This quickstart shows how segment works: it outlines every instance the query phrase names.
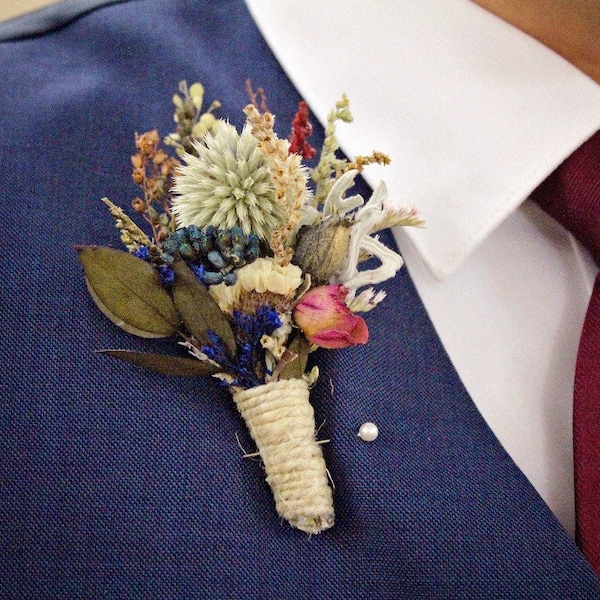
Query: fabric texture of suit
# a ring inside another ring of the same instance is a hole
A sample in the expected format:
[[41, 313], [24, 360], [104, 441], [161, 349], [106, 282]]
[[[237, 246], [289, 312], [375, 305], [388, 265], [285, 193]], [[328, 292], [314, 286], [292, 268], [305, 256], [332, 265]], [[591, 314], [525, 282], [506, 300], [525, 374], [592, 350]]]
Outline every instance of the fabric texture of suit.
[[[0, 44], [2, 138], [0, 146], [3, 233], [2, 244], [0, 450], [0, 597], [9, 598], [600, 598], [600, 583], [554, 517], [496, 440], [464, 390], [434, 332], [405, 269], [383, 286], [389, 297], [367, 317], [371, 340], [365, 347], [316, 354], [322, 375], [311, 395], [321, 436], [332, 440], [323, 448], [335, 487], [336, 524], [334, 528], [311, 538], [279, 521], [260, 463], [241, 456], [254, 449], [227, 391], [211, 380], [167, 378], [94, 354], [101, 348], [172, 349], [174, 343], [142, 341], [119, 330], [100, 313], [90, 298], [73, 247], [76, 243], [121, 246], [111, 218], [100, 199], [104, 196], [126, 208], [138, 192], [129, 175], [134, 133], [157, 127], [163, 136], [173, 130], [171, 97], [181, 79], [204, 83], [207, 101], [221, 99], [221, 115], [242, 126], [246, 78], [264, 89], [280, 135], [285, 136], [300, 98], [264, 42], [241, 1], [133, 0], [108, 4], [49, 31]], [[370, 445], [356, 438], [359, 425], [372, 420], [380, 427], [380, 437]], [[314, 143], [319, 146], [324, 132], [317, 125]]]

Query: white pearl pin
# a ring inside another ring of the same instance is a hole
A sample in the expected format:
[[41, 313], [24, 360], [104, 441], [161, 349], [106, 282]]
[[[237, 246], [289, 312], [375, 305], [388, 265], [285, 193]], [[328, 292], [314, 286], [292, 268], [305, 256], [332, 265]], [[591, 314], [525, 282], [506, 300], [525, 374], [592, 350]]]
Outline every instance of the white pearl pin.
[[378, 426], [371, 422], [366, 422], [361, 425], [359, 429], [358, 436], [360, 438], [364, 441], [369, 442], [374, 441], [378, 436]]

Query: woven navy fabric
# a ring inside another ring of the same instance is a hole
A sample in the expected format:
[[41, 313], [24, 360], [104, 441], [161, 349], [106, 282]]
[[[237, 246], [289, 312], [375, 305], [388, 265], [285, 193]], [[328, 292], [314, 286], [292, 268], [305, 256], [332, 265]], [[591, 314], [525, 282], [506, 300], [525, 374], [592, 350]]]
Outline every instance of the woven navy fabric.
[[[253, 447], [228, 393], [211, 380], [163, 377], [93, 354], [101, 348], [162, 349], [171, 343], [142, 341], [119, 330], [100, 313], [88, 295], [73, 244], [121, 244], [101, 197], [126, 207], [138, 191], [129, 178], [134, 133], [157, 127], [163, 135], [173, 130], [170, 99], [181, 79], [204, 82], [208, 99], [223, 100], [222, 112], [236, 125], [242, 125], [246, 77], [265, 89], [281, 135], [285, 135], [300, 98], [268, 50], [241, 0], [138, 0], [109, 4], [44, 35], [0, 44], [0, 116], [0, 175], [2, 234], [0, 433], [0, 598], [472, 598], [600, 598], [600, 584], [571, 540], [491, 433], [453, 371], [405, 269], [385, 285], [390, 297], [367, 317], [372, 339], [365, 347], [319, 354], [321, 377], [312, 395], [322, 438], [331, 438], [324, 450], [335, 486], [336, 526], [311, 539], [278, 520], [260, 462], [241, 457]], [[356, 435], [360, 423], [377, 422], [381, 433], [376, 442], [365, 444]]]
[[57, 4], [53, 4], [0, 23], [0, 41], [16, 40], [39, 35], [55, 30], [75, 20], [88, 12], [112, 3], [122, 2], [130, 0], [64, 0]]

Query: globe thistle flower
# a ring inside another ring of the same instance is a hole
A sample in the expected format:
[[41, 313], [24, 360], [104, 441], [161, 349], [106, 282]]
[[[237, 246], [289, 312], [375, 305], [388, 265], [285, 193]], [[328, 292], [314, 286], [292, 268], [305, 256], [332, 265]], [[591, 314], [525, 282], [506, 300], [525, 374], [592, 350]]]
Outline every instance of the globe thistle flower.
[[195, 225], [201, 228], [211, 225], [221, 229], [229, 229], [239, 226], [246, 235], [254, 233], [261, 239], [268, 239], [272, 231], [287, 221], [287, 215], [283, 207], [278, 203], [267, 159], [257, 146], [257, 141], [247, 124], [240, 135], [232, 125], [222, 121], [216, 135], [207, 134], [202, 142], [193, 142], [199, 157], [187, 153], [183, 157], [187, 164], [181, 167], [175, 179], [174, 191], [177, 195], [173, 198], [172, 207], [178, 228]]

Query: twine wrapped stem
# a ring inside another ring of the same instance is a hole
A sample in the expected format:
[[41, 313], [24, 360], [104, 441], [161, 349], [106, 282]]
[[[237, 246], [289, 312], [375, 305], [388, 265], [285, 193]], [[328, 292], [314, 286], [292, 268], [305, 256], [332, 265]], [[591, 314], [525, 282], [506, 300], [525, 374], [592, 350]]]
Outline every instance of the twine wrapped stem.
[[278, 514], [294, 527], [311, 534], [318, 533], [332, 526], [334, 522], [332, 492], [321, 447], [316, 443], [314, 412], [309, 400], [308, 384], [303, 379], [287, 379], [272, 382], [253, 388], [235, 392], [233, 398], [257, 446], [266, 470], [266, 479], [272, 489]]

